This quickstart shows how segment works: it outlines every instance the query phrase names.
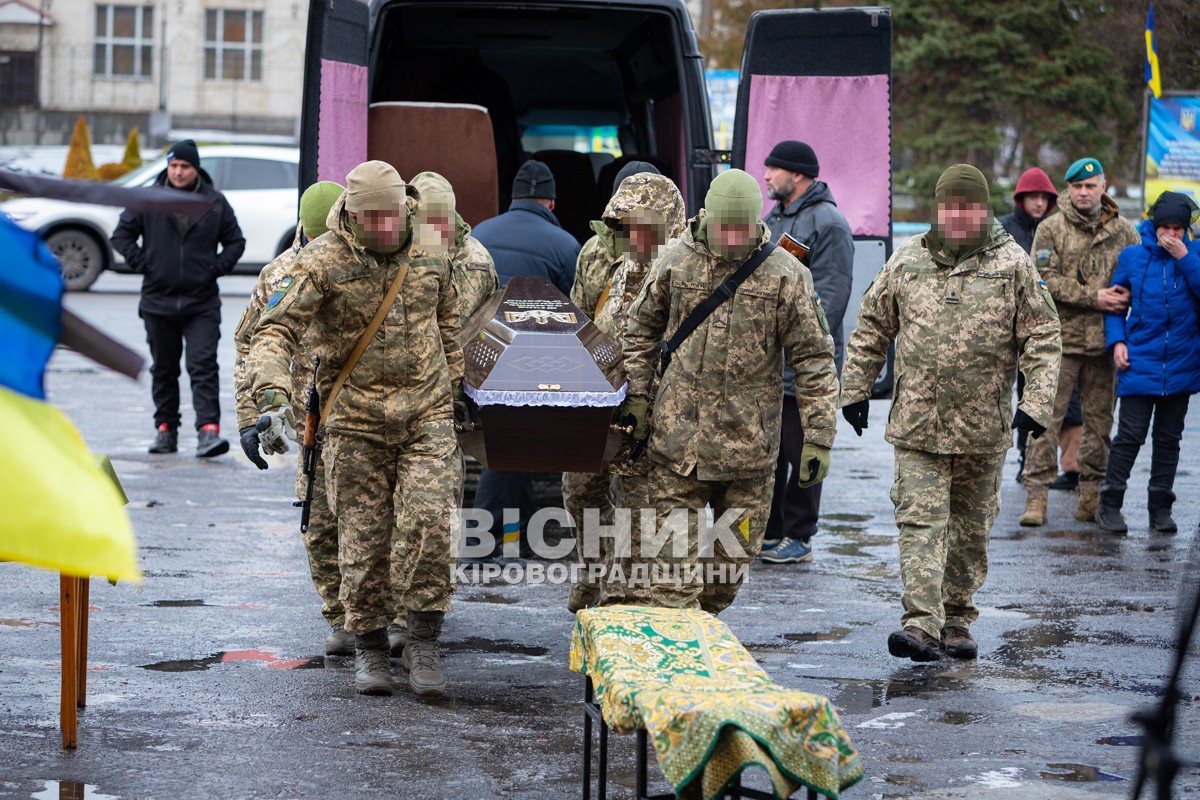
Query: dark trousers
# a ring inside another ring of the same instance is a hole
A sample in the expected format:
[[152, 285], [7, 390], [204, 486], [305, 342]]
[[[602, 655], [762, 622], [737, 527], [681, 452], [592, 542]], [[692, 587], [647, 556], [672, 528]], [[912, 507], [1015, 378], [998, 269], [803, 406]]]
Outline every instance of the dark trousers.
[[[1076, 385], [1072, 393], [1066, 416], [1064, 417], [1063, 426], [1079, 426], [1083, 424], [1082, 409], [1078, 386]], [[1020, 459], [1023, 464], [1028, 438], [1028, 431], [1019, 428], [1017, 432], [1017, 447]], [[1025, 380], [1023, 373], [1018, 372], [1017, 379], [1017, 396], [1018, 402], [1022, 399]]]
[[[527, 529], [529, 521], [539, 508], [533, 484], [533, 473], [482, 469], [475, 493], [474, 508], [487, 510], [492, 516], [493, 522], [491, 530], [494, 540], [493, 555], [500, 555], [505, 534], [511, 539]], [[509, 525], [506, 531], [504, 524], [504, 512], [506, 508], [517, 509], [517, 523]], [[528, 546], [521, 537], [521, 553], [528, 556]]]
[[1153, 417], [1151, 472], [1149, 482], [1149, 492], [1171, 492], [1179, 462], [1180, 444], [1190, 397], [1186, 392], [1164, 396], [1124, 396], [1119, 399], [1118, 429], [1110, 450], [1105, 479], [1101, 487], [1101, 491], [1124, 491], [1136, 458], [1150, 431]]
[[186, 341], [186, 365], [191, 384], [197, 431], [205, 424], [219, 424], [219, 376], [217, 360], [217, 347], [220, 336], [220, 307], [216, 306], [189, 315], [169, 316], [140, 312], [145, 325], [152, 361], [152, 396], [155, 406], [155, 427], [164, 423], [176, 429], [180, 424], [180, 362]]
[[779, 457], [775, 474], [774, 491], [764, 539], [769, 541], [785, 538], [798, 539], [806, 542], [817, 532], [822, 483], [804, 489], [798, 485], [801, 472], [801, 455], [804, 442], [804, 435], [797, 403], [793, 396], [785, 395], [783, 401]]

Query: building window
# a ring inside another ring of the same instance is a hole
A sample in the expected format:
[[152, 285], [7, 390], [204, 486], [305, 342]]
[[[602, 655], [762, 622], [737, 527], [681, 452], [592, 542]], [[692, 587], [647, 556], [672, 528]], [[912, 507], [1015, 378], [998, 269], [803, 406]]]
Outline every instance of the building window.
[[219, 9], [206, 10], [205, 27], [205, 78], [217, 80], [262, 80], [262, 68], [263, 12]]
[[100, 78], [122, 78], [149, 79], [152, 73], [153, 53], [153, 6], [113, 5], [97, 5], [96, 10], [95, 25], [94, 76]]

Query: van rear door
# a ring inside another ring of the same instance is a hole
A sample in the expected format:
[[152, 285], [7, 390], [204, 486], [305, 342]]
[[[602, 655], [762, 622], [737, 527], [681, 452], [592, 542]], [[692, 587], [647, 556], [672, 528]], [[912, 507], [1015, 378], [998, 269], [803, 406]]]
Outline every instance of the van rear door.
[[300, 191], [317, 181], [328, 180], [344, 185], [347, 173], [367, 158], [368, 64], [368, 5], [360, 0], [337, 0], [337, 2], [313, 2], [309, 4], [301, 130]]

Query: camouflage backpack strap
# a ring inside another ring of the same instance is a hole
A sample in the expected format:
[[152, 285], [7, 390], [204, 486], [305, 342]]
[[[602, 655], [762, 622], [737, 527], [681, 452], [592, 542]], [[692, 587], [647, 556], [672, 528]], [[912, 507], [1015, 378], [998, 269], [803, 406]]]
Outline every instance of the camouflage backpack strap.
[[333, 403], [348, 377], [356, 365], [388, 313], [397, 296], [409, 268], [407, 260], [400, 268], [386, 293], [380, 306], [355, 345], [342, 369], [337, 376], [321, 410], [321, 421], [327, 419]]

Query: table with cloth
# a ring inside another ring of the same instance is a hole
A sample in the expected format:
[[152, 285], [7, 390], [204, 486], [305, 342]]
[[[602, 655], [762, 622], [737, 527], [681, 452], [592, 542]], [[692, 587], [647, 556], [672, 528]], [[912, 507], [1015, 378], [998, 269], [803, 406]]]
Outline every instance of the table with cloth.
[[704, 611], [650, 607], [610, 606], [578, 611], [570, 653], [570, 669], [590, 678], [604, 722], [615, 732], [626, 734], [644, 728], [650, 737], [663, 772], [679, 798], [717, 798], [737, 783], [742, 770], [754, 764], [765, 768], [777, 797], [787, 797], [802, 785], [834, 800], [864, 775], [859, 757], [828, 698], [776, 685], [724, 623]]

